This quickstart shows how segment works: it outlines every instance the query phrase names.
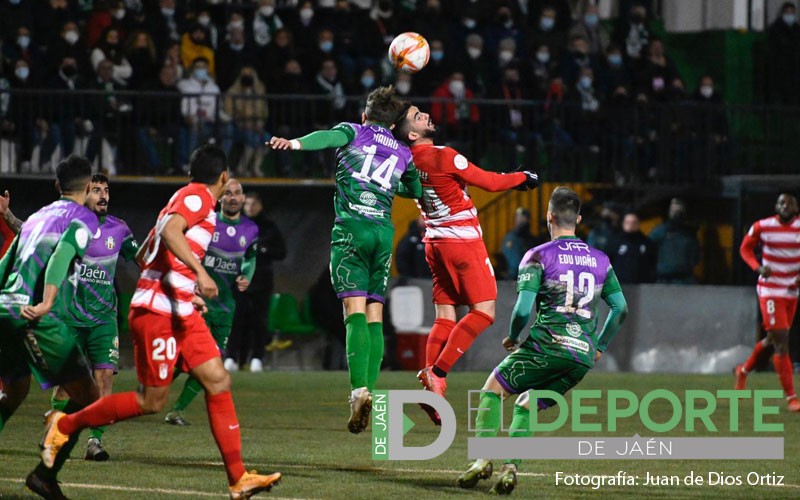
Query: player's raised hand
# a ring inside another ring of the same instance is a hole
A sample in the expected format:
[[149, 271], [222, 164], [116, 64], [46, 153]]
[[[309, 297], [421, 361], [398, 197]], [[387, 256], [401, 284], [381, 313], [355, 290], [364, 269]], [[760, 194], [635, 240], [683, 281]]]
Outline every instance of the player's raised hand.
[[6, 190], [3, 196], [0, 196], [0, 215], [5, 215], [10, 205], [10, 195], [8, 190]]
[[292, 150], [292, 145], [291, 140], [283, 138], [273, 136], [268, 143], [271, 148], [275, 150]]
[[245, 276], [241, 275], [236, 278], [237, 289], [241, 292], [242, 292], [246, 291], [249, 286], [250, 282]]
[[217, 297], [219, 292], [216, 283], [204, 269], [203, 271], [197, 274], [197, 290], [201, 296], [207, 299], [212, 299]]
[[539, 178], [537, 173], [533, 171], [527, 170], [523, 170], [524, 166], [520, 166], [514, 171], [523, 173], [526, 177], [525, 181], [521, 183], [513, 189], [523, 191], [532, 190], [539, 186]]
[[509, 337], [505, 337], [502, 342], [503, 347], [507, 350], [506, 351], [510, 352], [514, 351], [517, 347], [516, 341], [513, 340]]

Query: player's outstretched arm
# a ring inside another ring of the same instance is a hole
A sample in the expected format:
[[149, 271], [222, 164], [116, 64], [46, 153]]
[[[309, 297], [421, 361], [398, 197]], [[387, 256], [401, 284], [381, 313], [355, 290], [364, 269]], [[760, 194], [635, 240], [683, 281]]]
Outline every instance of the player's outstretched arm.
[[201, 264], [194, 255], [184, 234], [188, 226], [186, 219], [181, 215], [177, 213], [169, 214], [169, 218], [161, 229], [160, 235], [168, 250], [189, 267], [197, 275], [197, 286], [200, 293], [203, 297], [210, 298], [215, 298], [218, 294], [218, 289], [215, 282], [208, 274]]
[[312, 151], [340, 147], [344, 146], [354, 139], [355, 133], [352, 128], [344, 124], [340, 124], [330, 130], [326, 130], [316, 131], [296, 139], [289, 139], [277, 137], [272, 137], [268, 144], [272, 149], [279, 150], [307, 150]]
[[456, 175], [464, 182], [469, 185], [475, 186], [490, 192], [497, 192], [512, 189], [528, 190], [538, 187], [539, 183], [538, 175], [534, 172], [530, 171], [521, 171], [506, 173], [505, 174], [485, 171], [459, 154], [454, 158], [455, 170]]
[[14, 216], [10, 208], [10, 194], [7, 189], [1, 197], [0, 195], [0, 214], [8, 227], [14, 234], [18, 234], [22, 228], [23, 221]]
[[604, 324], [599, 337], [597, 350], [604, 353], [609, 344], [617, 334], [628, 313], [628, 306], [625, 298], [613, 269], [610, 269], [603, 288], [602, 299], [610, 306], [610, 312]]

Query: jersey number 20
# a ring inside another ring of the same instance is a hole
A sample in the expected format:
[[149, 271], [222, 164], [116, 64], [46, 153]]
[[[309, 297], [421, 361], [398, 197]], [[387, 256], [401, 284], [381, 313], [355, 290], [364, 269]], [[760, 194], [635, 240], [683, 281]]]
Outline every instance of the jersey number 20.
[[373, 171], [371, 171], [374, 157], [377, 151], [377, 146], [373, 145], [362, 146], [362, 150], [367, 154], [363, 165], [360, 171], [352, 174], [355, 178], [366, 181], [373, 181], [380, 186], [382, 190], [387, 190], [391, 188], [391, 179], [399, 158], [395, 155], [391, 155], [386, 159]]

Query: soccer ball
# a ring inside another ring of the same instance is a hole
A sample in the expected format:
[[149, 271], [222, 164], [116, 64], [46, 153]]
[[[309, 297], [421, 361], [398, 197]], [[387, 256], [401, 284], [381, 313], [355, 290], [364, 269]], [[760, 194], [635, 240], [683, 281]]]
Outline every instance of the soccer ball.
[[419, 71], [428, 63], [430, 55], [430, 47], [426, 39], [417, 33], [411, 32], [405, 32], [394, 38], [389, 47], [388, 56], [394, 67], [399, 71], [410, 73], [415, 73]]

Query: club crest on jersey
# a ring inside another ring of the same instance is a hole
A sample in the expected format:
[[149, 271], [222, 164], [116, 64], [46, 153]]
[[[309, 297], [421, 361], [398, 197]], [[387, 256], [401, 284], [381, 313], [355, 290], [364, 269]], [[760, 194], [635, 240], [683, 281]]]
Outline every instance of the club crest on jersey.
[[377, 198], [373, 193], [369, 192], [363, 192], [359, 197], [359, 199], [364, 205], [369, 206], [374, 206], [377, 202]]
[[561, 250], [569, 251], [574, 250], [589, 252], [589, 247], [587, 243], [580, 241], [562, 241], [557, 248]]
[[115, 246], [115, 240], [113, 236], [109, 236], [105, 241], [105, 245], [109, 250], [113, 250]]
[[226, 230], [226, 234], [230, 237], [231, 237], [235, 236], [236, 232], [236, 229], [232, 226], [228, 226], [228, 227]]
[[244, 235], [242, 235], [241, 237], [240, 235], [239, 242], [240, 246], [244, 248], [246, 245], [247, 241]]
[[573, 337], [578, 337], [582, 334], [582, 330], [580, 326], [576, 323], [572, 322], [566, 325], [566, 329], [568, 334]]

